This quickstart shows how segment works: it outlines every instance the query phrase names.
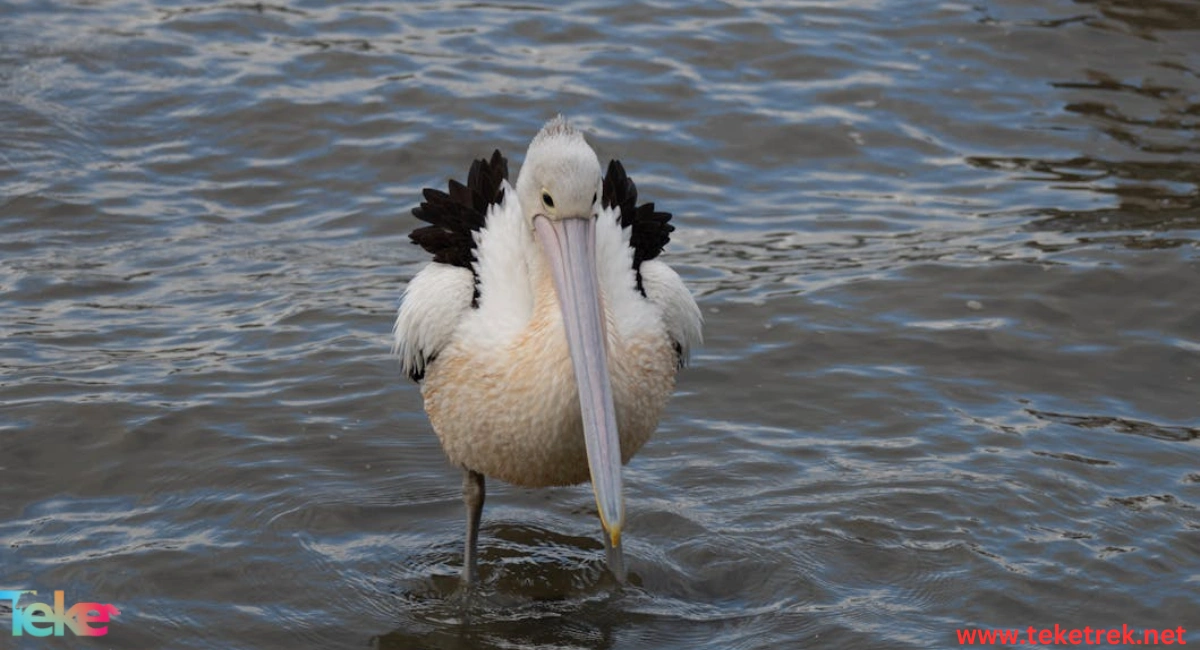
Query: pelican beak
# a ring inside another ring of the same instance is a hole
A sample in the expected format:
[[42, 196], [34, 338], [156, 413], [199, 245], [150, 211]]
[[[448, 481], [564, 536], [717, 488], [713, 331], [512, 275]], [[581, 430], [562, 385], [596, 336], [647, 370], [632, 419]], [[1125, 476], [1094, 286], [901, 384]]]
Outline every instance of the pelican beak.
[[600, 517], [606, 536], [609, 567], [619, 580], [625, 579], [620, 540], [624, 517], [621, 475], [621, 453], [607, 358], [605, 326], [597, 275], [595, 219], [591, 214], [554, 220], [538, 214], [533, 221], [536, 234], [551, 266], [578, 389], [589, 468]]

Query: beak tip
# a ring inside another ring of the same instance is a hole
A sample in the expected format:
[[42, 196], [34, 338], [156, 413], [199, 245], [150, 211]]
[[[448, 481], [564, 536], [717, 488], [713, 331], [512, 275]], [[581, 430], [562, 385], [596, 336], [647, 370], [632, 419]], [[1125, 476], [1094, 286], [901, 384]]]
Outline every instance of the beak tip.
[[615, 527], [610, 528], [606, 526], [605, 529], [606, 534], [605, 543], [608, 567], [619, 583], [624, 584], [627, 578], [627, 574], [622, 549], [620, 545], [620, 537], [621, 531], [619, 527]]

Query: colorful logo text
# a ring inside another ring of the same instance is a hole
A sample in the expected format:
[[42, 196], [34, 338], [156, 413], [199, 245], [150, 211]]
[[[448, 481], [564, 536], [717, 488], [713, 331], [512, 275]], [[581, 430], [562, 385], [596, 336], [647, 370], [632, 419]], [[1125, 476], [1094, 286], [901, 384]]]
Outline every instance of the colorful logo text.
[[108, 634], [108, 626], [93, 624], [110, 622], [111, 617], [121, 614], [114, 605], [89, 602], [77, 603], [68, 609], [65, 608], [64, 592], [60, 590], [54, 591], [54, 606], [44, 603], [32, 603], [23, 608], [18, 605], [22, 594], [36, 595], [36, 591], [0, 591], [0, 603], [9, 602], [12, 610], [12, 636], [28, 635], [37, 637], [56, 636], [64, 636], [66, 628], [78, 636], [102, 636]]

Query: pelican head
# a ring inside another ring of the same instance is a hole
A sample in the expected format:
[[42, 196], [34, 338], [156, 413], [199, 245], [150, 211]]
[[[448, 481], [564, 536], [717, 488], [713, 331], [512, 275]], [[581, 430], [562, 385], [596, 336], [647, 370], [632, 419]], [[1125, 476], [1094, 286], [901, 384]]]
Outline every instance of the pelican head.
[[559, 116], [547, 123], [531, 143], [517, 182], [517, 194], [526, 218], [532, 222], [539, 216], [555, 221], [566, 219], [590, 219], [596, 217], [602, 181], [601, 167], [598, 158], [581, 133], [572, 127], [563, 117]]
[[607, 358], [605, 324], [597, 274], [596, 249], [596, 225], [602, 181], [601, 168], [597, 156], [578, 131], [560, 116], [548, 122], [531, 143], [517, 182], [517, 197], [538, 241], [552, 273], [578, 390], [589, 468], [601, 522], [605, 530], [610, 568], [620, 578], [625, 577], [619, 542], [624, 518], [621, 479], [621, 454]]

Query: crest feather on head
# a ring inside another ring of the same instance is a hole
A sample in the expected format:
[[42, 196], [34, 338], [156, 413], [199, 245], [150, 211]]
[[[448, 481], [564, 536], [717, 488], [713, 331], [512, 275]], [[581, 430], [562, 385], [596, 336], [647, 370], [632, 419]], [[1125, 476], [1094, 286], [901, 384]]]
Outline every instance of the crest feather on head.
[[570, 122], [562, 115], [560, 114], [548, 121], [534, 139], [533, 144], [537, 144], [542, 141], [551, 139], [562, 138], [574, 139], [577, 138], [582, 138], [582, 134], [570, 124]]

